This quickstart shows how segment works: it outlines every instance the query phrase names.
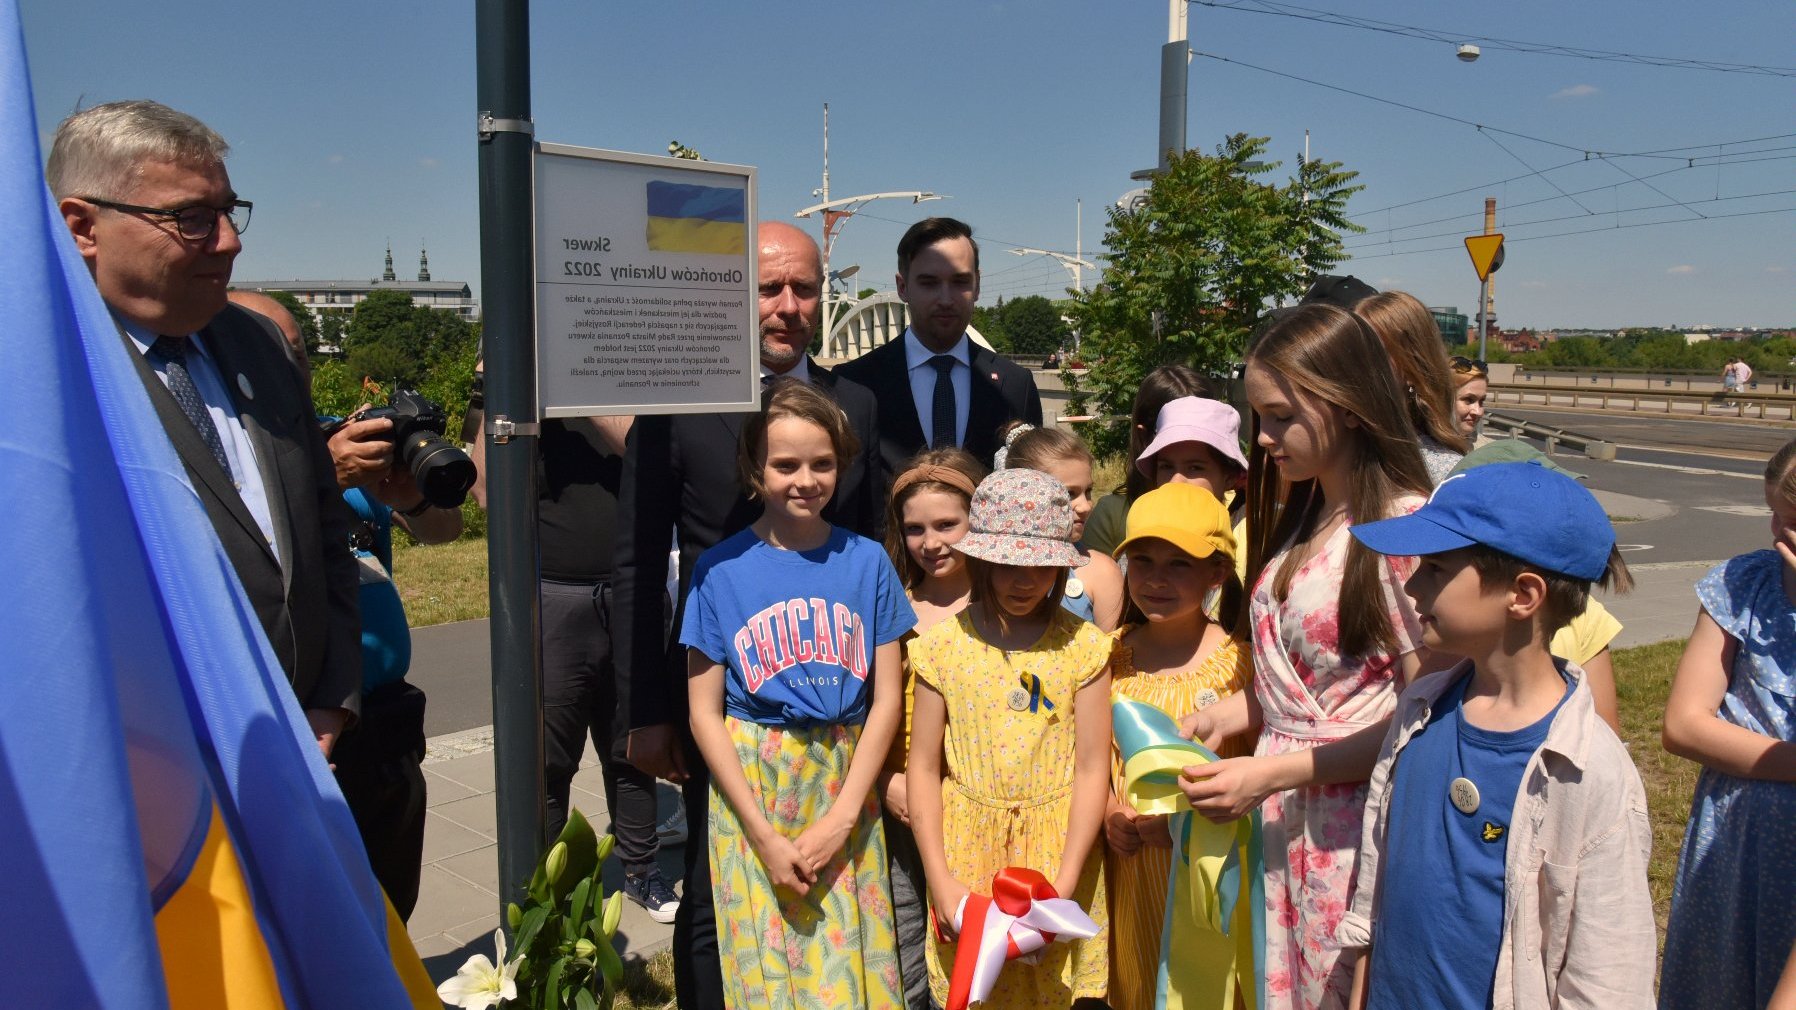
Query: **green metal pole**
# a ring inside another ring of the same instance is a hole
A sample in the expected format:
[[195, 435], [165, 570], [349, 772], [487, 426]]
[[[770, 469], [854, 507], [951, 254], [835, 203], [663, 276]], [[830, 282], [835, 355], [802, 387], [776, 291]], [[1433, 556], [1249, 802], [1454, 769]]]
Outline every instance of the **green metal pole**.
[[476, 0], [479, 197], [485, 374], [489, 568], [496, 808], [501, 918], [507, 902], [521, 899], [544, 841], [543, 741], [536, 468], [537, 446], [532, 259], [532, 130], [530, 119], [528, 0]]

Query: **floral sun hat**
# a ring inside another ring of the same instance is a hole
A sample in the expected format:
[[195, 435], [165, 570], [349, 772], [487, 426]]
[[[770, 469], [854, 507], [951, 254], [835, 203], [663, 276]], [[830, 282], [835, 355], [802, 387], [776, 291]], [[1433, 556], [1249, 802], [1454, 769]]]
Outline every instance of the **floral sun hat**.
[[1089, 561], [1077, 549], [1072, 541], [1076, 518], [1063, 485], [1043, 472], [1020, 468], [995, 471], [979, 484], [970, 504], [969, 531], [953, 546], [964, 554], [991, 563], [1027, 567], [1081, 567]]

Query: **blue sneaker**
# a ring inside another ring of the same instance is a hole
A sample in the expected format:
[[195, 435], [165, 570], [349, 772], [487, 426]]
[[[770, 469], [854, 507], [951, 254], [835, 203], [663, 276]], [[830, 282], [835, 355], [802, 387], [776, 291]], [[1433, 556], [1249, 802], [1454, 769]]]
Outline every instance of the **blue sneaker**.
[[623, 890], [626, 897], [644, 908], [652, 920], [661, 923], [673, 923], [681, 901], [657, 868], [651, 868], [640, 874], [626, 873]]

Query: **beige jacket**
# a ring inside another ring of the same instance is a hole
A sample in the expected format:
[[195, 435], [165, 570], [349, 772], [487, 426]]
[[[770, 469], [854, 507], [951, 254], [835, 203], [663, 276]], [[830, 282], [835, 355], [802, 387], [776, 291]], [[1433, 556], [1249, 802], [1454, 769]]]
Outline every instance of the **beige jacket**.
[[[1657, 936], [1646, 871], [1651, 842], [1643, 785], [1625, 747], [1595, 713], [1592, 696], [1581, 669], [1565, 665], [1575, 687], [1524, 770], [1514, 808], [1507, 851], [1502, 945], [1496, 967], [1492, 1010], [1538, 1010], [1582, 1008], [1621, 1010], [1653, 1007]], [[1410, 738], [1428, 722], [1434, 702], [1472, 668], [1468, 660], [1450, 669], [1423, 677], [1403, 693], [1369, 786], [1355, 897], [1335, 936], [1345, 950], [1367, 949], [1379, 903], [1381, 856], [1387, 832], [1393, 767]]]

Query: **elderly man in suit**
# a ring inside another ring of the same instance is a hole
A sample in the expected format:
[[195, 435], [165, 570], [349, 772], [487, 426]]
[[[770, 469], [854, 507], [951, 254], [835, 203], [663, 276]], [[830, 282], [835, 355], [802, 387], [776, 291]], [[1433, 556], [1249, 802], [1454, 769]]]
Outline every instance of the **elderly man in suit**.
[[223, 164], [229, 145], [194, 117], [148, 100], [98, 105], [67, 118], [56, 133], [45, 174], [78, 249], [88, 264], [150, 397], [326, 756], [360, 702], [361, 664], [357, 565], [348, 546], [349, 520], [312, 404], [278, 332], [267, 319], [227, 304], [226, 291], [252, 205], [237, 198]]
[[839, 367], [839, 374], [872, 390], [878, 401], [882, 462], [889, 474], [901, 473], [907, 460], [924, 448], [961, 447], [989, 467], [999, 445], [998, 430], [1008, 421], [1020, 419], [1039, 427], [1043, 410], [1031, 372], [971, 342], [966, 333], [980, 289], [979, 255], [971, 227], [953, 218], [932, 217], [911, 226], [898, 245], [897, 291], [907, 307], [908, 326], [903, 336]]
[[[675, 922], [675, 983], [680, 1005], [691, 1010], [723, 1006], [706, 840], [708, 775], [688, 732], [685, 648], [670, 644], [668, 630], [678, 627], [678, 607], [669, 608], [665, 589], [670, 541], [677, 535], [682, 598], [699, 554], [750, 524], [760, 512], [738, 484], [735, 458], [745, 414], [688, 414], [639, 417], [629, 434], [620, 485], [612, 624], [621, 724], [629, 729], [627, 760], [645, 772], [683, 784], [689, 840], [685, 850], [685, 889]], [[878, 457], [877, 408], [871, 392], [821, 366], [806, 354], [818, 321], [823, 278], [819, 248], [809, 236], [784, 222], [763, 222], [757, 229], [761, 371], [764, 384], [781, 375], [810, 382], [832, 393], [863, 445], [862, 454], [845, 469], [824, 515], [832, 523], [869, 536], [876, 532], [883, 509], [884, 481]]]

